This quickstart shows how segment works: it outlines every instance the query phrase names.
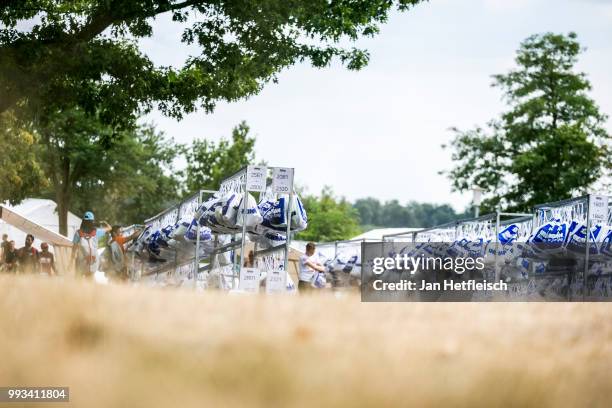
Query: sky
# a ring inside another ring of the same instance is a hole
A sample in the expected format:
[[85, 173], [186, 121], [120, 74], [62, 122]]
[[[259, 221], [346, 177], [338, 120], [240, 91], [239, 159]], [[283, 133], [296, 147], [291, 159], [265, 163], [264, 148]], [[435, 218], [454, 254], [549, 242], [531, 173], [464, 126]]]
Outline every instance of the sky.
[[[461, 211], [470, 203], [472, 193], [452, 193], [450, 181], [439, 171], [451, 168], [450, 152], [440, 147], [452, 138], [450, 127], [465, 129], [484, 124], [506, 109], [499, 90], [490, 87], [492, 74], [503, 73], [514, 67], [514, 56], [520, 42], [532, 34], [550, 31], [560, 33], [575, 32], [586, 49], [577, 68], [586, 73], [593, 86], [591, 94], [604, 113], [612, 115], [612, 0], [431, 0], [403, 13], [393, 12], [377, 37], [360, 40], [355, 45], [370, 51], [370, 65], [359, 71], [350, 71], [337, 64], [319, 70], [306, 64], [299, 64], [280, 72], [278, 84], [268, 83], [258, 95], [234, 103], [219, 103], [214, 113], [196, 112], [179, 121], [154, 112], [144, 118], [178, 142], [187, 144], [196, 137], [215, 141], [230, 137], [232, 128], [244, 119], [256, 137], [256, 157], [272, 166], [294, 167], [296, 182], [310, 193], [318, 193], [327, 184], [338, 195], [351, 200], [372, 196], [384, 201], [389, 200], [447, 203]], [[141, 42], [142, 49], [156, 64], [180, 66], [197, 49], [178, 45], [182, 29], [164, 15], [155, 19], [153, 36]]]

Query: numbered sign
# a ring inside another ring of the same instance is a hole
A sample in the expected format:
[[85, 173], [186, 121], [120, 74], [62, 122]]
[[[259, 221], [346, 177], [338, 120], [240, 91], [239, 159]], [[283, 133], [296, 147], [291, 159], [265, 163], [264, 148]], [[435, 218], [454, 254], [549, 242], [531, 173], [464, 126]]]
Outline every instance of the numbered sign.
[[269, 294], [286, 293], [286, 288], [287, 278], [286, 271], [282, 270], [267, 271], [266, 282], [266, 293]]
[[293, 182], [293, 168], [273, 168], [272, 191], [275, 193], [280, 193], [289, 194], [292, 188]]
[[606, 225], [608, 220], [608, 196], [598, 195], [589, 195], [589, 209], [590, 217], [592, 225]]
[[246, 185], [247, 191], [264, 192], [266, 188], [267, 172], [267, 167], [263, 166], [253, 166], [249, 165], [247, 168], [247, 174]]
[[256, 268], [242, 268], [240, 274], [239, 289], [244, 290], [242, 291], [257, 293], [259, 290], [260, 270]]

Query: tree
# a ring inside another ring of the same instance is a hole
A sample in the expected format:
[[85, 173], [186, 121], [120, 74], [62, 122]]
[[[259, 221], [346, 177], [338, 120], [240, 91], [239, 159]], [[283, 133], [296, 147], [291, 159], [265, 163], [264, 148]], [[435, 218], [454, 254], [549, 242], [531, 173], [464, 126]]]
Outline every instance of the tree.
[[[336, 56], [350, 69], [359, 69], [367, 63], [368, 52], [357, 49], [347, 49], [337, 46], [339, 41], [374, 35], [393, 7], [404, 11], [422, 0], [374, 1], [336, 0], [268, 0], [264, 1], [242, 0], [224, 2], [209, 0], [85, 0], [69, 2], [54, 0], [12, 1], [0, 3], [0, 96], [0, 113], [21, 103], [28, 106], [31, 118], [49, 112], [77, 107], [87, 114], [115, 127], [133, 126], [138, 113], [150, 111], [155, 106], [168, 115], [179, 118], [199, 106], [210, 112], [218, 101], [232, 101], [255, 94], [281, 70], [299, 61], [309, 61], [314, 67], [325, 67]], [[151, 23], [157, 16], [166, 13], [171, 14], [173, 23], [183, 27], [182, 43], [199, 45], [199, 51], [178, 68], [155, 66], [149, 57], [138, 49], [137, 40], [153, 35]]]
[[320, 196], [307, 195], [302, 197], [304, 208], [306, 209], [308, 217], [308, 229], [297, 234], [296, 238], [302, 240], [324, 242], [349, 239], [361, 233], [357, 211], [353, 208], [351, 204], [344, 199], [337, 199], [329, 187], [325, 187], [322, 191]]
[[381, 204], [379, 200], [372, 197], [361, 199], [356, 200], [353, 206], [357, 211], [359, 215], [361, 225], [372, 225], [374, 226], [383, 225], [383, 224], [380, 218], [381, 214]]
[[369, 197], [365, 199], [358, 199], [353, 206], [357, 210], [360, 220], [362, 229], [367, 229], [385, 227], [405, 228], [418, 227], [431, 227], [464, 218], [469, 218], [470, 215], [466, 213], [457, 213], [450, 205], [446, 204], [439, 205], [426, 203], [419, 203], [412, 201], [405, 205], [401, 205], [398, 200], [391, 200], [381, 204], [378, 199]]
[[58, 112], [37, 129], [41, 145], [39, 161], [49, 179], [50, 188], [45, 194], [54, 198], [58, 206], [59, 226], [60, 233], [67, 234], [67, 214], [70, 209], [75, 211], [94, 210], [108, 220], [142, 221], [143, 216], [151, 215], [163, 208], [164, 200], [174, 201], [178, 194], [176, 181], [166, 173], [178, 151], [148, 126], [117, 133], [111, 127], [75, 108], [64, 112]]
[[47, 181], [36, 157], [36, 135], [28, 129], [24, 124], [20, 123], [12, 112], [8, 111], [0, 114], [0, 203], [8, 201], [12, 204], [16, 204], [34, 192], [46, 186]]
[[516, 57], [517, 68], [508, 73], [494, 76], [494, 85], [502, 90], [510, 109], [498, 119], [490, 122], [488, 127], [465, 131], [454, 129], [456, 136], [451, 144], [455, 166], [449, 174], [455, 190], [466, 191], [477, 185], [485, 190], [482, 208], [489, 211], [499, 205], [508, 209], [527, 211], [535, 204], [563, 199], [587, 190], [603, 173], [612, 161], [609, 145], [610, 137], [604, 128], [606, 117], [588, 95], [591, 86], [584, 73], [575, 72], [575, 65], [582, 50], [575, 34], [562, 35], [548, 33], [530, 36], [521, 44]]
[[185, 184], [188, 192], [194, 192], [200, 189], [217, 190], [223, 179], [232, 175], [245, 166], [253, 163], [255, 159], [254, 146], [256, 141], [254, 137], [249, 137], [249, 127], [244, 121], [232, 130], [232, 138], [230, 142], [225, 139], [221, 139], [218, 144], [205, 140], [195, 139], [190, 146], [184, 149], [184, 153], [187, 163], [185, 174]]
[[181, 148], [149, 125], [143, 125], [132, 131], [122, 134], [100, 158], [107, 171], [102, 174], [89, 174], [81, 180], [75, 191], [71, 209], [80, 213], [91, 210], [113, 223], [126, 225], [140, 223], [176, 203], [180, 197], [180, 173], [174, 169], [173, 162], [178, 156]]

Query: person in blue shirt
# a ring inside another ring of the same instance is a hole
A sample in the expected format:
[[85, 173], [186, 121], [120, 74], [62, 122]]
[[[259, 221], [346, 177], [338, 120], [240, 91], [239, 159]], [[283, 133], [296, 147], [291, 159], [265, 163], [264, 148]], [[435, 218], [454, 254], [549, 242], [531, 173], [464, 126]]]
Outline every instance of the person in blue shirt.
[[106, 236], [107, 232], [111, 230], [111, 226], [107, 223], [103, 221], [100, 226], [96, 227], [94, 214], [90, 210], [84, 214], [80, 228], [75, 233], [73, 240], [72, 254], [71, 258], [74, 263], [77, 277], [93, 277], [94, 273], [98, 270], [99, 262], [98, 250], [100, 241]]

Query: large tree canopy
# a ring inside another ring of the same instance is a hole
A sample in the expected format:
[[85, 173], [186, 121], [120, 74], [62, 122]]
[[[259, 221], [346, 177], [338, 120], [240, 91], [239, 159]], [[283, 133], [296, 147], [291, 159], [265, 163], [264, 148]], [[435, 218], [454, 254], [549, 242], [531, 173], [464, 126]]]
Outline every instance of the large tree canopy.
[[[336, 56], [351, 69], [359, 69], [368, 61], [367, 51], [338, 47], [339, 41], [374, 35], [393, 7], [404, 10], [423, 0], [238, 0], [228, 1], [208, 0], [96, 0], [63, 1], [57, 0], [20, 0], [0, 2], [0, 113], [23, 101], [32, 112], [78, 107], [109, 124], [121, 126], [133, 123], [135, 116], [156, 106], [165, 114], [177, 117], [200, 106], [209, 112], [219, 100], [232, 101], [256, 93], [282, 69], [298, 61], [309, 60], [316, 68], [325, 66]], [[164, 13], [171, 13], [173, 21], [183, 27], [182, 43], [199, 45], [199, 53], [190, 57], [182, 67], [156, 66], [137, 46], [138, 39], [152, 36], [152, 19]]]
[[0, 114], [0, 203], [9, 202], [14, 205], [49, 184], [37, 159], [38, 147], [36, 134], [17, 120], [11, 110]]
[[231, 142], [222, 137], [218, 144], [204, 139], [194, 139], [191, 144], [182, 148], [187, 164], [185, 171], [185, 187], [188, 194], [192, 193], [200, 189], [216, 190], [223, 180], [246, 166], [255, 162], [255, 154], [254, 150], [256, 138], [249, 136], [249, 126], [243, 121], [232, 130]]
[[510, 209], [529, 210], [533, 205], [567, 198], [578, 193], [583, 193], [604, 174], [612, 161], [609, 145], [610, 137], [604, 126], [607, 118], [588, 94], [591, 86], [584, 73], [576, 72], [575, 66], [582, 49], [575, 34], [562, 35], [548, 33], [529, 37], [521, 44], [516, 57], [517, 68], [505, 74], [494, 76], [494, 85], [502, 90], [510, 109], [487, 127], [462, 132], [457, 130], [452, 144], [455, 167], [449, 174], [455, 189], [466, 192], [476, 184], [485, 190], [484, 210], [490, 210], [499, 205]]
[[297, 239], [301, 240], [322, 242], [349, 239], [361, 233], [358, 213], [349, 202], [342, 198], [335, 197], [330, 187], [325, 187], [321, 192], [320, 196], [308, 195], [302, 197], [303, 203], [308, 215], [308, 228], [296, 235]]
[[156, 132], [149, 126], [142, 126], [115, 134], [110, 145], [107, 141], [115, 131], [109, 126], [103, 124], [91, 116], [86, 116], [79, 108], [56, 114], [44, 125], [37, 128], [38, 141], [36, 158], [49, 182], [49, 189], [42, 188], [39, 194], [57, 201], [60, 233], [67, 234], [67, 214], [69, 210], [81, 213], [86, 210], [93, 210], [104, 220], [123, 223], [140, 222], [146, 217], [156, 213], [175, 200], [178, 195], [178, 182], [172, 174], [172, 163], [179, 149], [173, 141]]

